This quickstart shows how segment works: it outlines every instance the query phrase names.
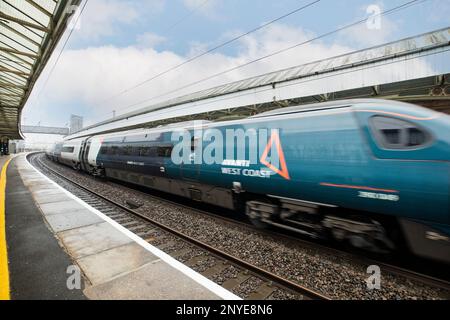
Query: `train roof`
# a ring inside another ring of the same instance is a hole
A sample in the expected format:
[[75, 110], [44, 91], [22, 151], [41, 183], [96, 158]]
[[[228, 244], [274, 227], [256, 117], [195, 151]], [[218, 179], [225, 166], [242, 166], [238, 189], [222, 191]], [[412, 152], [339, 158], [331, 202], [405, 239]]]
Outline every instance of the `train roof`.
[[357, 104], [362, 104], [385, 103], [391, 105], [397, 105], [406, 106], [410, 104], [402, 102], [390, 100], [380, 99], [350, 99], [346, 100], [338, 100], [326, 102], [309, 104], [282, 108], [277, 109], [258, 114], [249, 118], [257, 118], [273, 116], [294, 113], [310, 112], [315, 111], [334, 109], [345, 108], [350, 107]]
[[[303, 113], [316, 111], [338, 109], [354, 107], [358, 105], [362, 106], [370, 104], [378, 104], [384, 106], [406, 107], [415, 113], [418, 111], [423, 113], [423, 111], [430, 112], [436, 112], [413, 104], [397, 101], [382, 99], [349, 99], [347, 100], [338, 100], [320, 103], [301, 105], [276, 109], [249, 117], [235, 121], [248, 120], [269, 117], [280, 115]], [[95, 135], [93, 136], [101, 136], [104, 138], [111, 138], [116, 137], [144, 135], [150, 133], [154, 133], [170, 131], [176, 129], [188, 129], [206, 127], [212, 124], [218, 124], [233, 123], [233, 121], [220, 121], [216, 122], [205, 120], [193, 120], [152, 127], [145, 127], [134, 129]], [[77, 139], [72, 139], [72, 141], [80, 140], [84, 138], [79, 138]]]

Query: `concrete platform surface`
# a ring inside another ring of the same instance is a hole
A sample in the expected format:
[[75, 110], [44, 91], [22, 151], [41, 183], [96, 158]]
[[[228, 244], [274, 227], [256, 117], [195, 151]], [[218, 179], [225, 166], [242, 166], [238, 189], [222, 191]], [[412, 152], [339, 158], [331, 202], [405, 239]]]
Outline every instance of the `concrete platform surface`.
[[146, 299], [150, 296], [154, 299], [175, 300], [208, 300], [217, 298], [209, 292], [200, 287], [194, 280], [188, 278], [176, 271], [161, 260], [157, 259], [156, 260], [143, 266], [139, 269], [98, 285], [86, 289], [85, 293], [88, 298], [95, 299], [121, 299], [126, 300], [131, 299], [135, 300]]
[[[67, 258], [64, 262], [47, 260], [48, 269], [59, 268], [66, 272], [67, 262], [80, 267], [85, 280], [84, 296], [93, 299], [238, 299], [238, 297], [175, 260], [135, 235], [60, 187], [35, 170], [28, 162], [23, 154], [13, 160], [14, 168], [19, 174], [25, 188], [15, 188], [7, 195], [11, 203], [8, 215], [10, 221], [18, 220], [23, 210], [21, 203], [26, 199], [30, 216], [34, 212], [33, 219], [37, 219], [36, 211], [43, 218], [52, 235], [54, 234], [60, 245], [59, 251]], [[48, 245], [54, 252], [54, 247], [45, 242], [39, 243], [40, 237], [35, 242], [32, 232], [28, 230], [26, 234], [21, 234], [22, 239], [16, 240], [12, 245], [20, 240], [25, 247], [32, 242], [42, 247], [39, 254], [44, 256]], [[69, 275], [65, 274], [65, 279], [56, 279], [49, 286], [50, 290], [58, 291], [54, 286], [66, 287], [66, 281]], [[31, 269], [40, 269], [39, 261], [31, 260]], [[12, 286], [12, 290], [26, 291], [25, 286]], [[11, 273], [16, 277], [20, 276], [14, 268], [18, 266], [14, 264]], [[68, 298], [83, 298], [80, 291], [78, 296], [64, 296]], [[21, 251], [21, 247], [13, 249], [16, 253]], [[20, 185], [18, 175], [15, 183]], [[30, 252], [24, 252], [25, 256], [33, 254]], [[40, 294], [35, 292], [36, 298]], [[29, 283], [29, 288], [34, 285]]]
[[17, 161], [13, 160], [8, 167], [7, 176], [6, 199], [6, 239], [8, 247], [9, 277], [9, 298], [15, 300], [74, 300], [87, 299], [82, 291], [83, 286], [78, 290], [70, 290], [66, 284], [68, 277], [67, 271], [74, 263], [71, 258], [61, 247], [56, 237], [48, 228], [43, 217], [30, 192], [24, 184], [16, 166]]

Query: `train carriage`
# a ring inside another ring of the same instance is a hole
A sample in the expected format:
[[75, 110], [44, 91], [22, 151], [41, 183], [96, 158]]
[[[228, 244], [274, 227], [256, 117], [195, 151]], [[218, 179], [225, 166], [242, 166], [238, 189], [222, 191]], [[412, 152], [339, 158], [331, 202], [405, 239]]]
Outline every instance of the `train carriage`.
[[77, 139], [73, 140], [70, 140], [64, 141], [61, 147], [60, 151], [59, 162], [60, 162], [69, 166], [73, 167], [75, 169], [79, 169], [80, 167], [80, 159], [81, 147], [84, 140], [85, 139]]
[[[369, 99], [333, 102], [280, 109], [239, 120], [222, 122], [181, 123], [152, 129], [140, 129], [65, 141], [61, 151], [62, 162], [91, 173], [140, 185], [247, 213], [253, 223], [273, 225], [316, 237], [327, 237], [371, 250], [395, 250], [404, 242], [414, 254], [450, 262], [450, 117], [418, 106], [392, 101]], [[228, 132], [243, 135], [244, 145], [234, 144], [236, 136], [225, 140], [220, 147], [211, 147], [218, 135], [226, 139]], [[212, 162], [204, 157], [220, 158], [217, 154], [223, 154], [222, 160]], [[180, 148], [180, 144], [181, 132], [189, 133]], [[184, 161], [174, 161], [184, 151]]]

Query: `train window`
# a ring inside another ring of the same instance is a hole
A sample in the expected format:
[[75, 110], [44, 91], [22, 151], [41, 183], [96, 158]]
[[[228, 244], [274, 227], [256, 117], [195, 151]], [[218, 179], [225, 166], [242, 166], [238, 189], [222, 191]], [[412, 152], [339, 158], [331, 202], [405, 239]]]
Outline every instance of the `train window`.
[[156, 147], [142, 147], [141, 149], [140, 156], [147, 157], [155, 157], [157, 153], [157, 151]]
[[388, 144], [392, 145], [396, 145], [400, 143], [401, 139], [401, 130], [399, 129], [381, 129], [382, 134], [388, 143]]
[[117, 146], [113, 146], [109, 148], [109, 154], [112, 155], [117, 155], [119, 154], [118, 150], [119, 152], [119, 147]]
[[431, 135], [429, 134], [423, 129], [412, 123], [399, 119], [381, 116], [374, 116], [371, 120], [372, 131], [379, 145], [386, 149], [401, 149], [416, 148], [428, 144], [431, 140]]
[[73, 153], [74, 151], [74, 147], [66, 146], [67, 147], [63, 147], [61, 151], [61, 152], [68, 153]]
[[408, 135], [407, 146], [417, 146], [425, 144], [427, 139], [426, 136], [426, 135], [423, 131], [419, 130], [416, 128], [408, 128]]
[[125, 147], [120, 147], [119, 150], [119, 154], [124, 156], [128, 156], [132, 155], [132, 149], [134, 149], [130, 146], [123, 146]]
[[161, 146], [163, 147], [158, 147], [158, 156], [161, 157], [167, 157], [165, 158], [171, 157], [171, 155], [173, 147], [171, 146]]
[[130, 155], [135, 156], [139, 156], [140, 154], [141, 147], [137, 146], [133, 146], [135, 147], [131, 147]]
[[149, 156], [150, 150], [150, 148], [148, 147], [142, 147], [140, 151], [140, 156], [145, 157], [145, 156]]

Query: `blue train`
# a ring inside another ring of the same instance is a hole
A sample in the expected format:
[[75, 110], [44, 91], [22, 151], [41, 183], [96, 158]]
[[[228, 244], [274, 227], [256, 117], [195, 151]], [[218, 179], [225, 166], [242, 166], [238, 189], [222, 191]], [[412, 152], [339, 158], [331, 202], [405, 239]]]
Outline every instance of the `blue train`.
[[450, 116], [410, 104], [384, 100], [368, 99], [339, 101], [278, 109], [239, 120], [216, 122], [181, 123], [149, 129], [133, 130], [93, 136], [61, 142], [46, 153], [52, 159], [99, 176], [120, 180], [246, 213], [250, 220], [258, 226], [272, 225], [314, 237], [345, 241], [357, 247], [375, 251], [409, 250], [419, 256], [450, 262]]

